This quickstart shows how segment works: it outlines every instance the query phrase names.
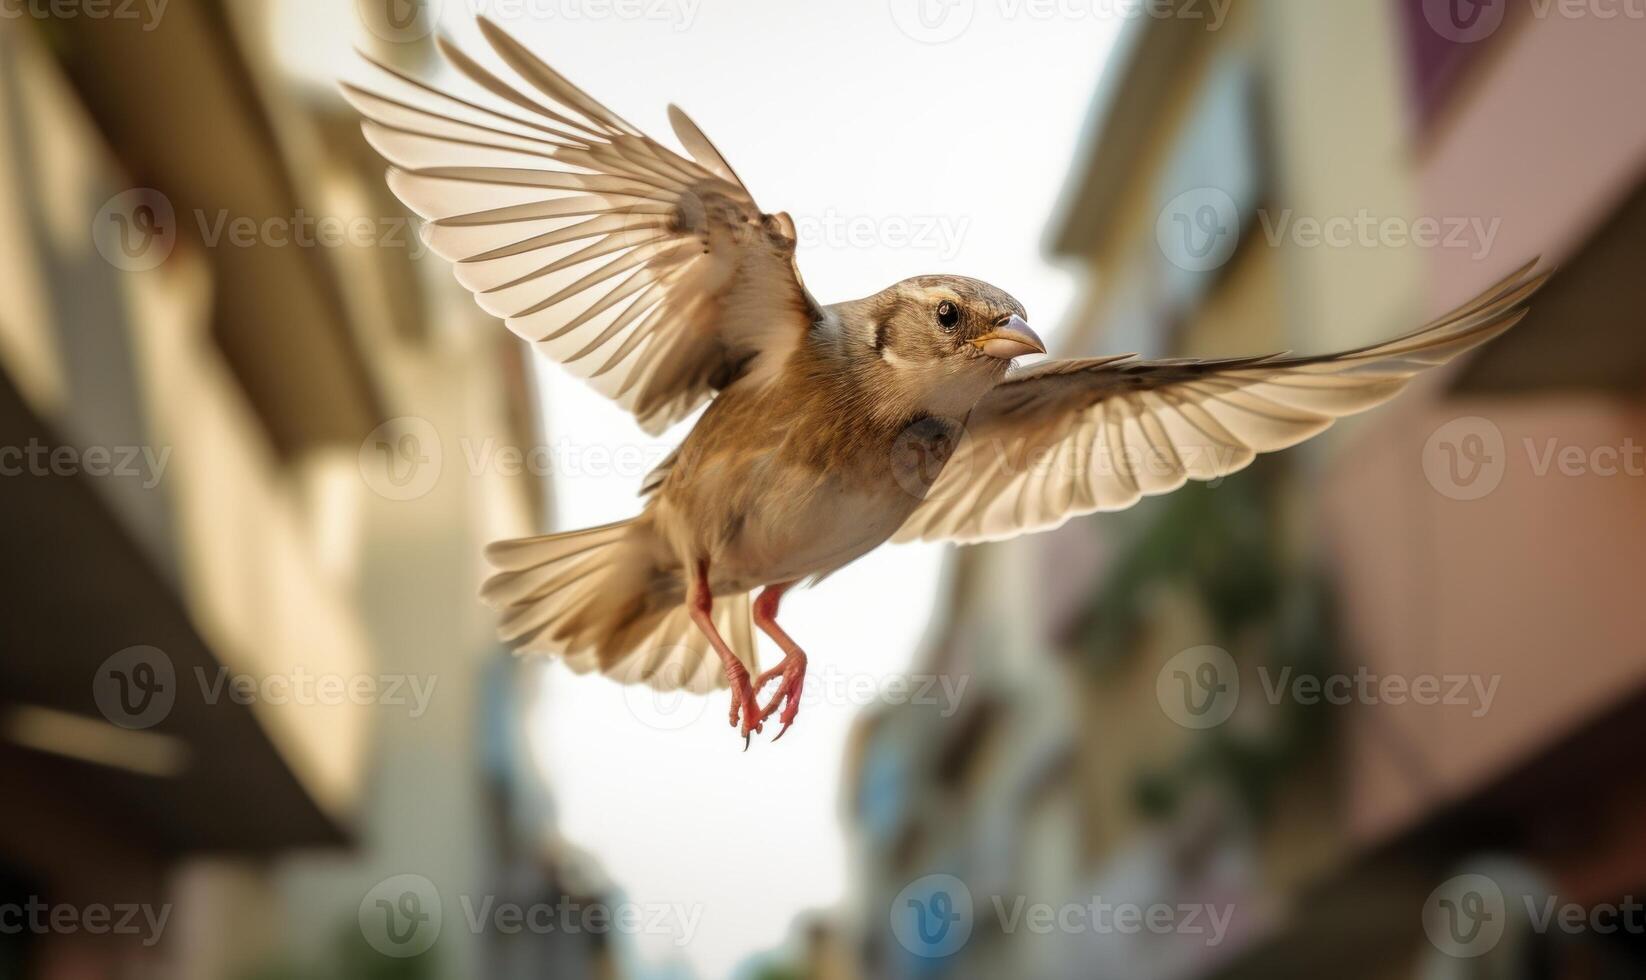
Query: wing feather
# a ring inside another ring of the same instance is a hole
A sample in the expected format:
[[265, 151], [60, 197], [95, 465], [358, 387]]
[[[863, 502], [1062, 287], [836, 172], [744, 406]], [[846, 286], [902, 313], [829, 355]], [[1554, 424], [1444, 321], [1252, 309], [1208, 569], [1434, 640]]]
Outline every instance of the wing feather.
[[1338, 418], [1369, 409], [1392, 398], [1419, 372], [1444, 363], [1508, 330], [1527, 314], [1526, 303], [1548, 278], [1533, 262], [1519, 269], [1455, 311], [1411, 333], [1392, 340], [1333, 355], [1306, 357], [1273, 356], [1212, 361], [1174, 360], [1144, 361], [1130, 356], [1048, 362], [1010, 376], [976, 406], [958, 450], [894, 540], [992, 541], [1057, 526], [1078, 515], [1128, 508], [1143, 497], [1171, 492], [1190, 480], [1215, 481], [1247, 467], [1257, 454], [1288, 448], [1325, 430]]
[[477, 89], [472, 98], [451, 94], [363, 55], [374, 74], [369, 85], [344, 84], [343, 95], [361, 112], [366, 140], [390, 163], [388, 186], [425, 221], [424, 236], [433, 252], [451, 261], [458, 280], [485, 310], [634, 414], [653, 433], [692, 411], [722, 387], [749, 377], [770, 378], [820, 314], [795, 269], [793, 223], [784, 215], [762, 213], [721, 154], [685, 114], [671, 105], [668, 117], [689, 157], [658, 144], [559, 74], [494, 24], [481, 17], [479, 30], [512, 79], [443, 40], [438, 46], [451, 67]]

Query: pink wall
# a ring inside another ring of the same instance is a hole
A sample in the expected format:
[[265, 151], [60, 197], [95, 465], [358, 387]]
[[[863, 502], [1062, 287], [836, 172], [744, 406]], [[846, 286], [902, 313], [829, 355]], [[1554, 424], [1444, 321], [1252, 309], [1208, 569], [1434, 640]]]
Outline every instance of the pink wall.
[[[1354, 447], [1328, 482], [1327, 528], [1341, 591], [1349, 660], [1381, 673], [1500, 677], [1490, 708], [1477, 717], [1477, 704], [1357, 706], [1348, 730], [1348, 809], [1352, 834], [1363, 843], [1384, 838], [1433, 808], [1468, 793], [1646, 682], [1646, 603], [1639, 571], [1646, 540], [1646, 411], [1597, 397], [1431, 403], [1401, 411]], [[1432, 482], [1424, 464], [1445, 461], [1429, 438], [1442, 425], [1471, 415], [1490, 419], [1503, 439], [1501, 482], [1479, 500], [1454, 499], [1456, 484]], [[1595, 448], [1622, 448], [1635, 445], [1633, 472], [1591, 472]], [[1558, 462], [1539, 473], [1549, 442], [1583, 452], [1582, 466], [1564, 473]]]
[[[1351, 834], [1364, 844], [1382, 839], [1438, 807], [1469, 793], [1646, 682], [1646, 603], [1638, 567], [1646, 549], [1646, 475], [1536, 473], [1537, 458], [1552, 438], [1558, 448], [1646, 446], [1646, 410], [1594, 395], [1482, 401], [1441, 400], [1430, 384], [1376, 418], [1327, 481], [1326, 522], [1343, 601], [1350, 662], [1400, 676], [1461, 674], [1499, 682], [1490, 710], [1476, 718], [1477, 704], [1359, 706], [1347, 727], [1346, 792]], [[1433, 249], [1428, 302], [1438, 314], [1536, 254], [1563, 260], [1590, 235], [1646, 172], [1646, 20], [1561, 17], [1557, 3], [1544, 18], [1522, 9], [1486, 45], [1431, 126], [1415, 164], [1424, 213], [1502, 219], [1493, 252], [1477, 262], [1465, 250]], [[1439, 426], [1467, 415], [1489, 418], [1503, 439], [1501, 484], [1479, 500], [1452, 499], [1424, 471], [1425, 447]]]
[[[1474, 62], [1474, 72], [1452, 91], [1453, 102], [1437, 117], [1424, 154], [1417, 162], [1421, 200], [1426, 213], [1502, 218], [1501, 230], [1483, 269], [1465, 250], [1435, 249], [1430, 301], [1436, 313], [1456, 307], [1494, 273], [1508, 272], [1536, 253], [1558, 259], [1569, 253], [1643, 176], [1646, 160], [1646, 20], [1635, 18], [1561, 17], [1559, 3], [1537, 4], [1515, 12], [1495, 37], [1480, 43], [1495, 45]], [[1540, 18], [1533, 11], [1546, 6], [1551, 12]]]

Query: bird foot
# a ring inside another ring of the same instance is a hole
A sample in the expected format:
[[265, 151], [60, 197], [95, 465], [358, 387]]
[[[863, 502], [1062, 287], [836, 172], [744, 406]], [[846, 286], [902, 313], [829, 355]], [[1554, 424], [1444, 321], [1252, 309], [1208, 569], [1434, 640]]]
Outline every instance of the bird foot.
[[739, 729], [745, 740], [745, 752], [748, 747], [752, 733], [761, 731], [764, 717], [760, 712], [756, 696], [757, 688], [750, 684], [748, 677], [745, 673], [732, 679], [731, 686], [732, 693], [729, 720], [731, 727]]
[[760, 711], [759, 719], [763, 721], [782, 708], [779, 720], [782, 726], [773, 741], [780, 739], [793, 723], [797, 715], [805, 680], [806, 662], [804, 655], [789, 655], [774, 668], [761, 674], [752, 686], [755, 692], [761, 691], [769, 681], [777, 679], [781, 681], [771, 700]]

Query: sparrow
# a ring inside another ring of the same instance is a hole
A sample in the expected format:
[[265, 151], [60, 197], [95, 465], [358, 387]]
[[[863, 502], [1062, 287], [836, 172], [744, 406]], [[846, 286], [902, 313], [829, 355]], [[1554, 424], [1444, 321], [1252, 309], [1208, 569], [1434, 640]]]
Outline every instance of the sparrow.
[[[639, 516], [604, 526], [492, 543], [481, 598], [499, 612], [499, 636], [522, 652], [559, 656], [570, 669], [664, 690], [731, 690], [729, 720], [745, 742], [779, 711], [780, 739], [798, 714], [808, 657], [777, 621], [781, 599], [797, 584], [813, 584], [887, 542], [1002, 540], [1239, 471], [1261, 453], [1287, 448], [1396, 395], [1419, 371], [1445, 363], [1512, 327], [1545, 277], [1531, 262], [1443, 318], [1389, 342], [1324, 356], [1149, 360], [1132, 355], [1054, 360], [1014, 369], [1014, 358], [1046, 352], [1017, 299], [982, 281], [945, 274], [910, 278], [864, 298], [824, 306], [807, 290], [796, 264], [797, 227], [787, 213], [764, 213], [723, 156], [679, 107], [667, 111], [683, 153], [655, 141], [573, 85], [487, 18], [478, 27], [500, 64], [494, 71], [441, 38], [442, 57], [477, 90], [462, 96], [367, 58], [372, 81], [342, 86], [371, 145], [388, 161], [387, 184], [424, 222], [423, 235], [485, 311], [626, 409], [652, 435], [704, 408], [684, 439], [643, 482]], [[758, 674], [755, 627], [784, 652], [780, 664]]]

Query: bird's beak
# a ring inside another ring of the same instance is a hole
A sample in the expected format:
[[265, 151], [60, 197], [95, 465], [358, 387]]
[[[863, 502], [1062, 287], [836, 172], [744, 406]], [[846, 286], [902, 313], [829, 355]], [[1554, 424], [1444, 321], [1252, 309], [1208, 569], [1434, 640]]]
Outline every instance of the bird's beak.
[[1043, 342], [1021, 317], [1013, 314], [1006, 323], [992, 331], [974, 339], [970, 342], [989, 356], [1001, 359], [1010, 359], [1031, 354], [1045, 353], [1046, 349]]

